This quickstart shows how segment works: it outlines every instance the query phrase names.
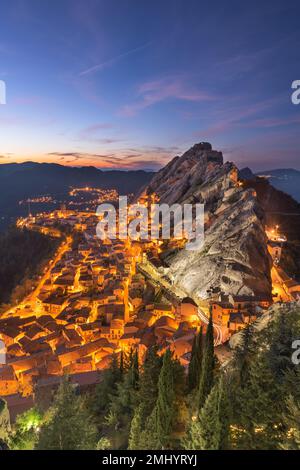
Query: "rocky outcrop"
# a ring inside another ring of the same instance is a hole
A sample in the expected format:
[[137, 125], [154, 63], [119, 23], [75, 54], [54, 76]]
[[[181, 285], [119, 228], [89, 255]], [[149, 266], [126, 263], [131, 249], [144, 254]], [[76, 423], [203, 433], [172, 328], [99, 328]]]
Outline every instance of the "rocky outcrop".
[[242, 188], [238, 182], [238, 168], [231, 162], [224, 163], [222, 153], [212, 150], [210, 143], [201, 143], [195, 145], [180, 157], [176, 157], [153, 178], [146, 190], [147, 194], [156, 193], [159, 197], [161, 203], [205, 203], [205, 242], [201, 250], [189, 251], [184, 249], [165, 255], [165, 261], [168, 267], [166, 273], [172, 281], [194, 298], [207, 298], [211, 288], [226, 294], [271, 295], [271, 280], [270, 275], [271, 261], [268, 253], [263, 221], [264, 214], [257, 200], [255, 190]]
[[239, 170], [239, 177], [240, 179], [249, 180], [255, 179], [256, 177], [253, 173], [251, 169], [249, 167], [245, 167], [245, 168]]

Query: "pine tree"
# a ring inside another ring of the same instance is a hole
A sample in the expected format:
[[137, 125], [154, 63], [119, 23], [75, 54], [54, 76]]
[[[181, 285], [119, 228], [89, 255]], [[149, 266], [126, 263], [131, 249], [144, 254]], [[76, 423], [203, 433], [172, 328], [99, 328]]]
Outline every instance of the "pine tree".
[[205, 345], [202, 364], [201, 374], [199, 386], [198, 402], [199, 410], [201, 409], [204, 404], [207, 397], [212, 389], [214, 376], [215, 359], [214, 354], [214, 339], [213, 328], [212, 315], [211, 313], [209, 321], [205, 338]]
[[132, 419], [130, 428], [129, 441], [128, 449], [131, 450], [136, 450], [140, 449], [140, 442], [142, 430], [142, 407], [140, 404], [136, 409], [134, 413], [133, 419]]
[[161, 449], [161, 445], [158, 439], [156, 428], [157, 421], [156, 420], [156, 407], [148, 417], [145, 422], [143, 431], [141, 433], [139, 441], [139, 449], [144, 450], [156, 450]]
[[275, 313], [268, 325], [268, 327], [254, 333], [254, 328], [250, 327], [244, 331], [244, 341], [238, 349], [234, 363], [240, 375], [240, 379], [237, 383], [234, 393], [233, 416], [234, 432], [231, 437], [233, 446], [243, 449], [277, 449], [284, 443], [287, 430], [287, 418], [288, 414], [286, 402], [286, 397], [292, 395], [297, 404], [300, 400], [299, 388], [300, 382], [300, 377], [291, 360], [291, 347], [293, 335], [297, 334], [299, 321], [299, 311], [291, 309], [287, 314], [286, 308]]
[[287, 409], [284, 415], [284, 421], [287, 427], [285, 435], [282, 442], [281, 447], [285, 450], [300, 450], [300, 405], [291, 394], [286, 401]]
[[124, 366], [124, 353], [122, 349], [120, 356], [120, 360], [119, 369], [121, 374], [125, 373], [124, 372], [125, 367]]
[[42, 426], [39, 435], [39, 439], [37, 444], [37, 448], [43, 450], [77, 450], [94, 449], [96, 445], [96, 429], [94, 425], [93, 420], [86, 406], [85, 400], [76, 394], [73, 386], [66, 377], [64, 378], [56, 394], [53, 404], [48, 413], [48, 418]]
[[170, 447], [174, 421], [176, 415], [175, 404], [174, 376], [173, 373], [172, 356], [170, 350], [167, 350], [164, 355], [163, 360], [163, 364], [160, 372], [158, 384], [158, 396], [155, 411], [155, 430], [157, 434], [158, 442], [161, 448], [166, 448]]
[[117, 389], [116, 394], [112, 397], [109, 409], [109, 413], [110, 413], [116, 417], [118, 422], [118, 427], [122, 427], [127, 424], [130, 419], [136, 404], [136, 391], [134, 387], [132, 369], [130, 369], [123, 375], [123, 379], [117, 384]]
[[97, 385], [93, 402], [93, 410], [96, 415], [102, 414], [107, 412], [109, 408], [112, 398], [116, 395], [118, 383], [121, 381], [122, 375], [118, 363], [117, 355], [113, 354], [109, 369], [103, 370], [101, 382]]
[[131, 423], [135, 410], [138, 405], [139, 370], [138, 356], [137, 351], [133, 352], [131, 349], [130, 357], [130, 362], [127, 369], [122, 375], [122, 380], [119, 381], [117, 385], [117, 390], [111, 400], [108, 412], [106, 418], [106, 423], [112, 434], [112, 438], [114, 442], [119, 442], [120, 447], [127, 448]]
[[137, 350], [132, 354], [131, 359], [131, 363], [129, 369], [130, 378], [131, 382], [131, 385], [134, 390], [137, 390], [139, 381], [139, 367], [138, 354]]
[[158, 449], [157, 437], [155, 429], [155, 419], [154, 412], [158, 394], [158, 381], [160, 372], [162, 365], [162, 359], [157, 353], [157, 346], [152, 346], [147, 351], [144, 363], [141, 369], [138, 382], [139, 387], [136, 396], [136, 401], [139, 405], [135, 409], [130, 429], [129, 446], [130, 449]]
[[202, 325], [199, 332], [197, 335], [194, 336], [191, 354], [191, 359], [189, 364], [188, 373], [188, 386], [189, 392], [193, 391], [197, 387], [199, 386], [201, 372], [202, 358]]
[[228, 449], [229, 445], [229, 430], [232, 411], [231, 410], [231, 405], [229, 395], [229, 385], [225, 376], [221, 376], [219, 380], [218, 389], [219, 389], [218, 402], [218, 434], [219, 432], [218, 441], [218, 446], [220, 450]]
[[268, 339], [270, 346], [268, 356], [268, 362], [273, 373], [277, 380], [282, 381], [285, 371], [292, 368], [293, 366], [291, 362], [291, 346], [294, 338], [295, 330], [295, 325], [293, 322], [293, 311], [288, 313], [284, 308], [279, 313], [277, 318], [272, 322], [270, 330], [268, 333]]
[[203, 406], [198, 417], [195, 416], [191, 423], [187, 438], [184, 440], [183, 444], [186, 449], [197, 450], [223, 450], [228, 448], [230, 414], [230, 412], [227, 387], [222, 376], [219, 381], [214, 385]]
[[161, 357], [157, 353], [157, 347], [152, 345], [147, 351], [144, 363], [141, 372], [139, 382], [139, 387], [138, 400], [141, 405], [142, 422], [146, 424], [146, 420], [150, 415], [155, 407], [156, 402], [158, 394], [158, 381], [160, 372], [162, 365], [162, 361]]
[[266, 355], [262, 352], [252, 359], [249, 371], [249, 377], [247, 381], [243, 386], [239, 388], [236, 401], [237, 405], [237, 412], [235, 418], [237, 424], [241, 426], [242, 431], [237, 438], [237, 447], [244, 449], [262, 449], [267, 450], [272, 449], [276, 449], [281, 438], [281, 434], [283, 430], [282, 421], [282, 408], [280, 387], [273, 374], [266, 359]]
[[248, 324], [240, 333], [240, 340], [238, 345], [235, 350], [234, 355], [234, 363], [238, 373], [238, 380], [242, 387], [243, 387], [247, 380], [249, 373], [249, 367], [255, 351], [254, 334], [254, 329], [253, 324]]
[[286, 309], [281, 309], [265, 329], [252, 335], [248, 349], [247, 368], [247, 373], [243, 375], [244, 379], [236, 391], [236, 397], [234, 422], [242, 429], [235, 437], [237, 447], [245, 449], [277, 449], [284, 441], [286, 433], [286, 424], [288, 412], [286, 408], [286, 397], [292, 394], [297, 403], [299, 399], [299, 375], [291, 360], [291, 346], [293, 338], [297, 329], [299, 313], [291, 309], [287, 314]]

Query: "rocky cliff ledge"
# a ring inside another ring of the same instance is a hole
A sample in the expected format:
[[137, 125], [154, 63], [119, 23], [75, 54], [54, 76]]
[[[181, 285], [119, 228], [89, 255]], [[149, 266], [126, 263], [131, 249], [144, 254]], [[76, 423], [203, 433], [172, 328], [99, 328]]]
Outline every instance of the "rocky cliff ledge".
[[266, 237], [264, 229], [264, 212], [259, 206], [254, 189], [244, 189], [239, 185], [237, 168], [232, 162], [223, 163], [222, 153], [211, 149], [211, 144], [204, 142], [195, 145], [180, 157], [176, 157], [154, 176], [146, 190], [147, 194], [156, 193], [160, 198], [160, 202], [172, 203], [205, 203], [205, 243], [201, 250], [195, 251], [182, 250], [166, 255], [165, 260], [168, 266], [167, 274], [174, 282], [192, 296], [203, 299], [208, 297], [208, 290], [215, 289], [225, 293], [253, 295], [270, 295], [272, 290], [270, 274], [271, 263], [267, 248]]

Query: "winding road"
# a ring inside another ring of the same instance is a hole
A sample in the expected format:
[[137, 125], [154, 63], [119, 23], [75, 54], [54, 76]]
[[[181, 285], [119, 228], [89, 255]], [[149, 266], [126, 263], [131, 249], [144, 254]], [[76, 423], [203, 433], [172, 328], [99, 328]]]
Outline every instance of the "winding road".
[[[214, 340], [214, 345], [217, 346], [223, 343], [223, 335], [221, 327], [215, 323], [213, 323], [214, 330], [216, 334]], [[202, 323], [207, 324], [208, 324], [209, 320], [208, 318], [200, 308], [198, 308], [198, 316]]]

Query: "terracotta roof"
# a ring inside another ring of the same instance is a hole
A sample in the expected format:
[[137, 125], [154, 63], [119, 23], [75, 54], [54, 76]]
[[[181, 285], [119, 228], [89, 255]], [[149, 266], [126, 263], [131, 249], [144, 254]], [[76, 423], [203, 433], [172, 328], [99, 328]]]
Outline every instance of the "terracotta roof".
[[197, 305], [194, 300], [190, 297], [186, 297], [182, 299], [181, 303], [184, 304], [191, 304], [197, 307]]

